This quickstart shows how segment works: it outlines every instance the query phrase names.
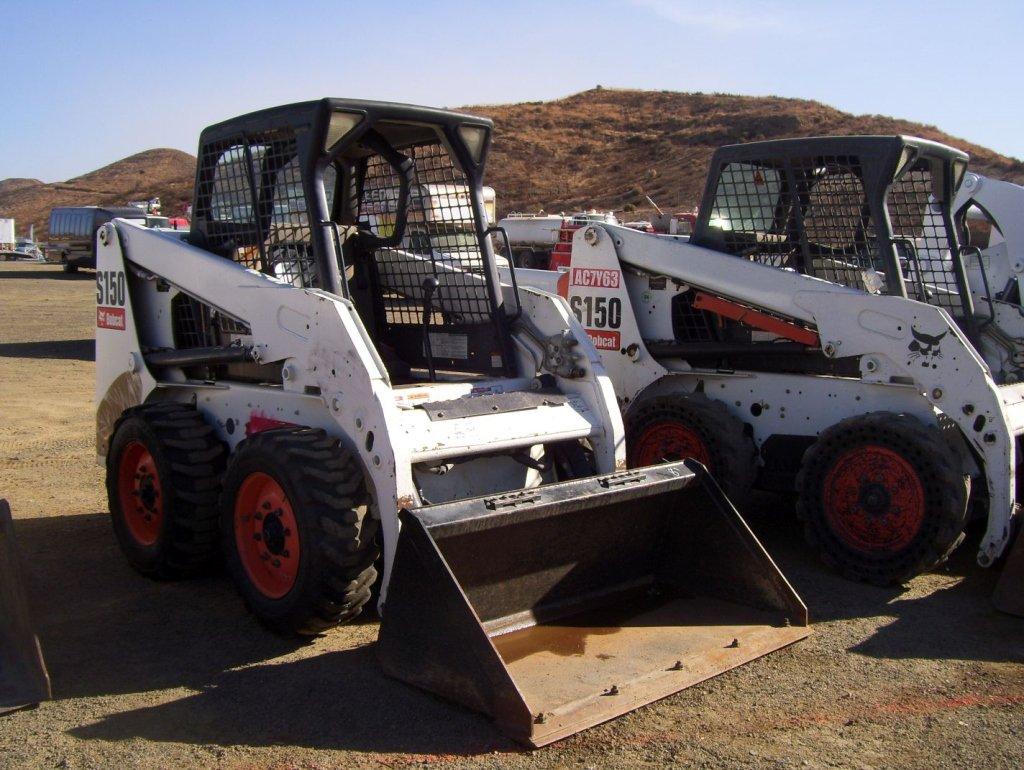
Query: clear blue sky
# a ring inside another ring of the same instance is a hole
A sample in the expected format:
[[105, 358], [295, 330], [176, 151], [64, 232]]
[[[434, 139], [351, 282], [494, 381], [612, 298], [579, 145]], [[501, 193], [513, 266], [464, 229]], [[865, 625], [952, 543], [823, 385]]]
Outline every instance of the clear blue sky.
[[879, 113], [924, 122], [1007, 154], [1024, 158], [1024, 1], [971, 2], [936, 0], [825, 2], [730, 0], [593, 0], [577, 2], [510, 0], [502, 3], [418, 0], [411, 2], [241, 2], [237, 0], [196, 2], [0, 0], [0, 16], [6, 23], [2, 78], [6, 117], [0, 123], [0, 177], [22, 176], [61, 181], [144, 149], [167, 146], [194, 152], [199, 129], [208, 124], [259, 107], [327, 95], [404, 101], [439, 106], [551, 99], [597, 85], [812, 98], [854, 113]]

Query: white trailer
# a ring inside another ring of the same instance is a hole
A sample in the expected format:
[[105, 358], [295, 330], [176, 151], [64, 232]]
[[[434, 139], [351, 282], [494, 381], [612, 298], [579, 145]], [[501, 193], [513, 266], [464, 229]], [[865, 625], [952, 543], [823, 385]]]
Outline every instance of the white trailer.
[[14, 249], [16, 243], [15, 230], [15, 220], [12, 218], [0, 218], [0, 249], [5, 251]]

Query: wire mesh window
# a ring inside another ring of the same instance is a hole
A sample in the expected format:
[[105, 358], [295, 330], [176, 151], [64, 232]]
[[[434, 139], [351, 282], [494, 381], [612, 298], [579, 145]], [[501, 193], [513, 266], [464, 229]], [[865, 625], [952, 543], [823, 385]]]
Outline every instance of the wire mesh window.
[[[382, 285], [387, 323], [391, 325], [421, 325], [423, 321], [423, 282], [432, 276], [439, 282], [432, 300], [431, 326], [490, 322], [492, 315], [491, 291], [479, 240], [472, 202], [472, 192], [460, 169], [454, 165], [447, 149], [440, 142], [402, 150], [412, 159], [405, 230], [401, 242], [394, 247], [377, 249], [373, 257]], [[401, 204], [399, 175], [385, 158], [375, 155], [367, 159], [365, 175], [358, 196], [358, 220], [378, 237], [393, 237]]]
[[893, 236], [908, 296], [946, 309], [954, 315], [963, 315], [962, 301], [951, 250], [951, 240], [948, 233], [942, 204], [937, 201], [929, 161], [921, 158], [891, 186], [886, 203], [893, 231]]
[[719, 175], [709, 227], [718, 232], [721, 243], [728, 252], [772, 267], [789, 268], [844, 285], [875, 293], [885, 289], [885, 262], [880, 251], [863, 184], [860, 163], [855, 156], [837, 156], [794, 157], [785, 165], [754, 161], [727, 163]]
[[314, 260], [309, 216], [294, 133], [289, 130], [277, 130], [250, 137], [211, 144], [204, 148], [197, 193], [197, 211], [208, 212], [209, 223], [206, 238], [208, 247], [233, 259], [239, 263], [299, 286], [312, 287], [319, 284]]
[[877, 239], [877, 234], [862, 181], [863, 173], [858, 159], [853, 156], [827, 156], [793, 160], [793, 172], [796, 179], [796, 192], [801, 204], [803, 233], [804, 272], [840, 284], [877, 293], [885, 286], [885, 264]]
[[[461, 371], [488, 372], [503, 371], [505, 354], [495, 326], [498, 309], [480, 235], [481, 224], [476, 217], [473, 188], [445, 144], [436, 140], [400, 148], [401, 160], [374, 153], [356, 162], [350, 192], [359, 229], [381, 239], [399, 239], [392, 244], [374, 246], [369, 254], [374, 278], [376, 314], [382, 342], [394, 348], [412, 366], [423, 366], [427, 355], [440, 368]], [[436, 280], [427, 314], [424, 286], [428, 279]], [[408, 188], [403, 196], [403, 180]]]
[[706, 311], [697, 309], [694, 306], [695, 291], [687, 291], [678, 294], [672, 299], [671, 308], [671, 315], [674, 339], [680, 342], [712, 341], [716, 338], [714, 325], [716, 316]]
[[191, 349], [229, 344], [234, 337], [251, 335], [251, 329], [245, 322], [227, 315], [211, 306], [179, 291], [171, 303], [171, 313], [173, 337], [176, 349]]
[[790, 266], [792, 245], [788, 240], [785, 228], [788, 217], [788, 197], [785, 193], [785, 181], [782, 171], [763, 164], [735, 162], [724, 166], [720, 173], [709, 223], [710, 227], [720, 230], [725, 248], [731, 253], [765, 264], [778, 267]]

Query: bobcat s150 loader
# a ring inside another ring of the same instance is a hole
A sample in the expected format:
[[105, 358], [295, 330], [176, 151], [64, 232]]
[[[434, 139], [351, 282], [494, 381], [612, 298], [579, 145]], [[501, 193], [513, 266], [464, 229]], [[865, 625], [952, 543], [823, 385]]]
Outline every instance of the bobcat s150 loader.
[[624, 412], [631, 466], [684, 457], [699, 458], [737, 502], [753, 487], [795, 490], [808, 538], [825, 560], [850, 577], [883, 584], [902, 581], [941, 562], [960, 541], [971, 510], [988, 520], [977, 558], [984, 567], [996, 562], [1016, 533], [1018, 443], [1024, 428], [1024, 318], [1017, 308], [974, 292], [964, 262], [972, 253], [959, 245], [952, 204], [969, 160], [962, 152], [924, 140], [898, 136], [792, 139], [723, 147], [715, 155], [692, 237], [654, 236], [606, 224], [594, 224], [574, 235], [570, 269], [562, 274], [517, 270], [518, 282], [561, 292], [599, 350]]
[[160, 577], [192, 573], [217, 556], [219, 538], [242, 597], [264, 622], [288, 631], [313, 634], [355, 616], [370, 596], [379, 548], [383, 547], [379, 657], [387, 673], [489, 714], [514, 738], [538, 746], [613, 717], [806, 636], [806, 609], [725, 497], [700, 467], [690, 462], [626, 471], [622, 422], [610, 383], [585, 333], [558, 296], [499, 284], [480, 191], [492, 124], [482, 118], [404, 105], [328, 99], [262, 111], [210, 127], [201, 134], [191, 232], [179, 235], [117, 220], [100, 229], [97, 283], [97, 450], [104, 463], [115, 532], [129, 561], [143, 573]]

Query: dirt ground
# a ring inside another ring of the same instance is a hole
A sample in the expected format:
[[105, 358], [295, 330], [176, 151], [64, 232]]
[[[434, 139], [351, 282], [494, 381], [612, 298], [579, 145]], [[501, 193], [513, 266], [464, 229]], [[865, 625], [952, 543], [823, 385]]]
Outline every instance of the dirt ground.
[[93, 275], [67, 276], [47, 265], [0, 265], [0, 495], [10, 500], [28, 571], [29, 589], [53, 683], [54, 701], [0, 718], [0, 767], [134, 767], [311, 768], [430, 765], [477, 767], [745, 766], [750, 767], [959, 767], [1020, 768], [1024, 762], [1024, 621], [998, 615], [988, 601], [996, 576], [973, 565], [974, 535], [942, 572], [918, 577], [902, 592], [851, 584], [828, 572], [805, 547], [789, 506], [767, 499], [750, 522], [810, 608], [816, 631], [809, 639], [602, 726], [538, 751], [524, 751], [498, 734], [486, 720], [384, 677], [374, 657], [375, 620], [344, 627], [305, 645], [275, 637], [252, 620], [224, 576], [177, 583], [148, 581], [130, 570], [115, 545], [93, 447]]

